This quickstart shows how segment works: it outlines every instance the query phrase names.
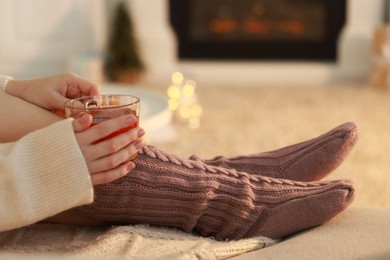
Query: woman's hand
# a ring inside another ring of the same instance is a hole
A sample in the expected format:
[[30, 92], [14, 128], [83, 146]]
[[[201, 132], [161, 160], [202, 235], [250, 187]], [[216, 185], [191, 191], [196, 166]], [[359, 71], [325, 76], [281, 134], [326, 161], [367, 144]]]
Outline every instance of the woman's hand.
[[100, 95], [100, 88], [95, 84], [74, 74], [68, 73], [70, 74], [64, 74], [43, 78], [28, 80], [10, 80], [7, 85], [6, 92], [48, 110], [58, 111], [64, 111], [64, 105], [67, 100], [83, 96]]
[[92, 122], [92, 118], [89, 114], [73, 121], [73, 126], [78, 143], [86, 161], [91, 177], [93, 185], [103, 184], [111, 182], [124, 176], [136, 166], [130, 159], [138, 152], [142, 145], [140, 138], [144, 135], [144, 130], [140, 128], [135, 128], [107, 140], [96, 143], [95, 142], [115, 131], [129, 126], [137, 120], [135, 116], [131, 115], [122, 116], [102, 122], [90, 128]]

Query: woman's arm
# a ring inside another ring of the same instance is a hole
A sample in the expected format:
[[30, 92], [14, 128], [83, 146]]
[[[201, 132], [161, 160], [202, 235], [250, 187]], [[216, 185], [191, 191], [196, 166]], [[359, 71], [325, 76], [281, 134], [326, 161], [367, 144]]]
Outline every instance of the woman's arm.
[[0, 92], [0, 139], [0, 143], [12, 142], [18, 140], [23, 136], [35, 130], [40, 129], [60, 120], [64, 119], [59, 116], [46, 110], [25, 101], [2, 92]]
[[74, 134], [71, 120], [63, 120], [49, 126], [28, 134], [23, 137], [16, 142], [0, 144], [0, 231], [12, 229], [31, 224], [76, 206], [91, 203], [93, 199], [93, 189], [90, 174]]

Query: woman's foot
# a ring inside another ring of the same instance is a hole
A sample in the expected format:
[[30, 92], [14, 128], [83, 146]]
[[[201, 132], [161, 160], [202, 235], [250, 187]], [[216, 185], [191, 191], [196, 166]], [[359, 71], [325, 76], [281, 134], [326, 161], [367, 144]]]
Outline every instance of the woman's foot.
[[354, 123], [348, 122], [337, 127], [319, 137], [276, 150], [247, 156], [241, 156], [230, 158], [220, 156], [210, 160], [202, 160], [196, 156], [189, 157], [193, 160], [202, 161], [206, 164], [216, 166], [234, 169], [252, 174], [276, 178], [280, 178], [299, 181], [316, 181], [322, 179], [340, 165], [358, 140], [358, 129]]

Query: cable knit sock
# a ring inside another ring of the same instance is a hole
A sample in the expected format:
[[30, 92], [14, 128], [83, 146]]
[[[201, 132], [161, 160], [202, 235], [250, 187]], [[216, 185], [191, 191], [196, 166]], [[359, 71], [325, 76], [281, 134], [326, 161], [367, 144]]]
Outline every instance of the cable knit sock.
[[263, 177], [218, 167], [210, 166], [198, 161], [187, 160], [161, 151], [152, 146], [145, 145], [139, 153], [135, 162], [137, 167], [126, 176], [109, 184], [95, 186], [95, 200], [93, 204], [80, 207], [75, 209], [78, 214], [99, 219], [110, 223], [123, 224], [146, 224], [181, 228], [187, 232], [195, 232], [204, 236], [212, 236], [219, 240], [230, 240], [256, 236], [266, 236], [272, 238], [280, 238], [299, 231], [322, 224], [342, 211], [351, 203], [354, 192], [353, 185], [348, 181], [306, 182], [296, 182], [288, 180]]
[[303, 142], [276, 150], [252, 155], [228, 158], [220, 156], [210, 160], [203, 160], [196, 156], [191, 156], [190, 159], [200, 161], [210, 165], [234, 169], [252, 174], [258, 174], [265, 176], [300, 181], [316, 181], [321, 179], [338, 167], [346, 157], [355, 144], [358, 138], [358, 129], [354, 123], [349, 122], [335, 128], [332, 130], [316, 138]]

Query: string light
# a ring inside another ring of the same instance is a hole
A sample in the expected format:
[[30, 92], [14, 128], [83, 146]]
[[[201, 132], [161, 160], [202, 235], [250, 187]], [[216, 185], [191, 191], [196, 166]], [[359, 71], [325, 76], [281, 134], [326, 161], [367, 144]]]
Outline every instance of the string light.
[[171, 77], [172, 82], [175, 84], [180, 84], [182, 83], [184, 79], [184, 75], [180, 72], [174, 72]]
[[187, 122], [190, 128], [198, 128], [200, 125], [200, 118], [202, 114], [203, 110], [201, 106], [198, 102], [198, 98], [195, 91], [196, 87], [196, 81], [188, 79], [186, 80], [184, 75], [180, 72], [174, 72], [171, 76], [171, 85], [167, 89], [167, 94], [169, 98], [168, 103], [169, 109], [174, 112], [175, 118], [183, 122]]

